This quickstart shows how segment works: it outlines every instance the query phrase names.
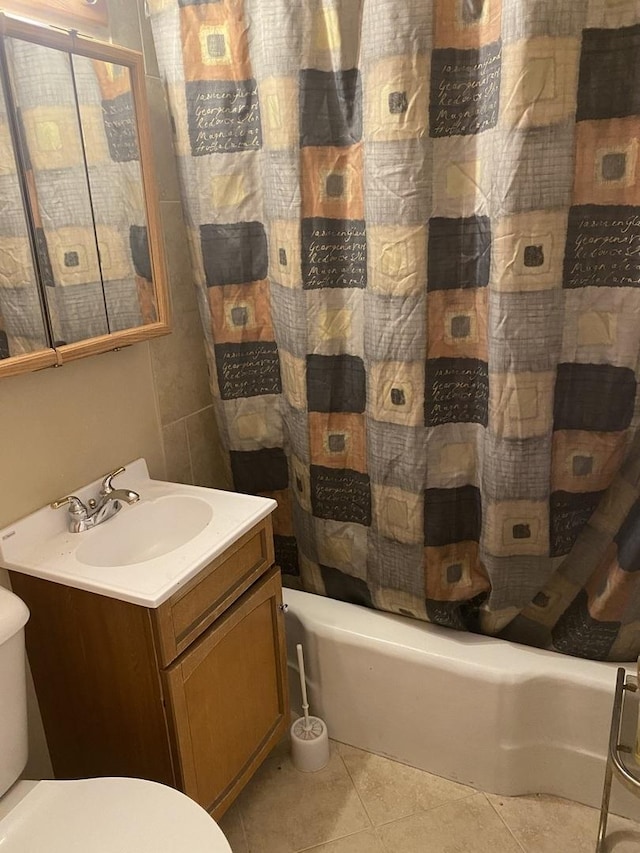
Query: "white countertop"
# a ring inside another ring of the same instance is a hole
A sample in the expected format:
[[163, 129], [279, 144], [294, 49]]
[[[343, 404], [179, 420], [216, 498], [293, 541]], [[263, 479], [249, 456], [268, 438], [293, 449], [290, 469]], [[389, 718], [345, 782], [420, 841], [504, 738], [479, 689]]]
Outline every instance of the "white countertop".
[[[140, 459], [126, 466], [126, 471], [118, 477], [117, 486], [139, 492], [141, 501], [131, 506], [124, 504], [118, 515], [95, 528], [81, 533], [68, 533], [68, 513], [66, 508], [54, 510], [47, 506], [0, 530], [0, 564], [6, 568], [51, 581], [151, 608], [158, 607], [201, 570], [276, 508], [276, 501], [266, 498], [150, 479], [145, 461]], [[106, 535], [110, 527], [117, 534], [118, 520], [123, 513], [134, 513], [146, 503], [160, 500], [169, 496], [194, 496], [211, 505], [212, 516], [201, 531], [185, 544], [167, 553], [139, 562], [121, 566], [101, 566], [89, 565], [77, 559], [76, 551], [93, 537]], [[96, 496], [101, 479], [75, 492], [84, 501]]]

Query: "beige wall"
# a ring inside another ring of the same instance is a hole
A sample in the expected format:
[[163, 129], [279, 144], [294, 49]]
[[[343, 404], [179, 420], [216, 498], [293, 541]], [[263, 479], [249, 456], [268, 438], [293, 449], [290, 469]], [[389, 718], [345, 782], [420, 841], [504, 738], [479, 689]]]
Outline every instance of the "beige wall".
[[0, 465], [3, 487], [0, 491], [0, 527], [18, 518], [100, 476], [109, 470], [140, 456], [146, 457], [153, 475], [163, 478], [165, 469], [148, 344], [140, 344], [120, 351], [87, 358], [60, 368], [0, 380]]
[[[141, 455], [147, 459], [152, 476], [224, 488], [230, 484], [227, 463], [220, 448], [209, 385], [203, 338], [191, 272], [163, 84], [159, 77], [148, 23], [143, 12], [144, 0], [109, 0], [112, 41], [145, 52], [145, 67], [169, 275], [174, 329], [172, 335], [115, 352], [85, 359], [56, 369], [0, 380], [0, 527]], [[26, 773], [31, 779], [48, 776], [50, 767], [35, 697], [30, 690], [30, 760]], [[95, 31], [94, 35], [105, 40], [109, 34]], [[0, 583], [7, 583], [6, 575], [0, 572]]]

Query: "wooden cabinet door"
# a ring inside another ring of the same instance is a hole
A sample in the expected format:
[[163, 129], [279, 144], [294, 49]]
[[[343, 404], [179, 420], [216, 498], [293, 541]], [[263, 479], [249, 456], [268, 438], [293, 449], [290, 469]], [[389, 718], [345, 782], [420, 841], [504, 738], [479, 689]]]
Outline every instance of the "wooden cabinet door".
[[182, 789], [216, 818], [222, 815], [287, 728], [289, 721], [286, 657], [280, 574], [278, 569], [272, 569], [263, 580], [251, 587], [227, 613], [222, 617], [172, 665], [163, 672], [166, 704], [171, 719], [182, 780]]

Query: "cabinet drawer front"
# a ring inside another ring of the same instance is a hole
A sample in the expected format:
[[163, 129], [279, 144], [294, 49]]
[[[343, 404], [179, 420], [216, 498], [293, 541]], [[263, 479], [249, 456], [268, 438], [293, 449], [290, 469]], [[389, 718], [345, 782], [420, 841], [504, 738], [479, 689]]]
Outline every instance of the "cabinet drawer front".
[[178, 656], [207, 629], [218, 616], [236, 600], [274, 563], [271, 521], [268, 517], [242, 537], [222, 555], [201, 571], [195, 579], [156, 611], [156, 631], [159, 642], [159, 655], [162, 663], [165, 667]]
[[225, 811], [287, 728], [289, 720], [286, 659], [279, 569], [273, 569], [247, 592], [199, 641], [162, 674], [179, 757], [182, 790], [218, 818]]

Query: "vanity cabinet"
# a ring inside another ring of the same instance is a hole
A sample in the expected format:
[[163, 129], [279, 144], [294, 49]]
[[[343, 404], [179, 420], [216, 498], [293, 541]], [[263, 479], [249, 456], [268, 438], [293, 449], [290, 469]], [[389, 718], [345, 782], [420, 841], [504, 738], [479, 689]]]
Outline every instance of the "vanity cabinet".
[[11, 571], [12, 587], [32, 611], [26, 630], [27, 648], [55, 773], [58, 778], [119, 775], [147, 778], [180, 788], [217, 819], [224, 813], [290, 724], [280, 571], [274, 564], [271, 519], [266, 517], [156, 609], [149, 608]]

